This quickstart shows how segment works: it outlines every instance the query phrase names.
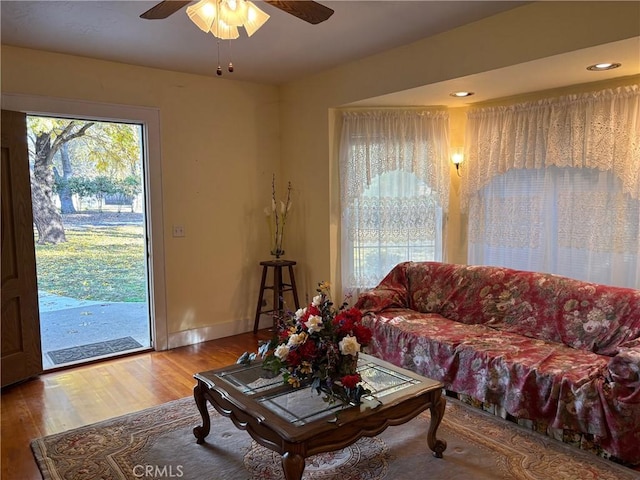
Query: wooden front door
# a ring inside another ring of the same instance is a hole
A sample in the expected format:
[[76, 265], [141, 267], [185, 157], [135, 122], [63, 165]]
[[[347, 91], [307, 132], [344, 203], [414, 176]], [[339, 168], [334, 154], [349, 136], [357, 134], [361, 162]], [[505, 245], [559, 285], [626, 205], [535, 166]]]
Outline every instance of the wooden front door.
[[42, 366], [36, 268], [26, 127], [26, 114], [3, 110], [1, 114], [1, 312], [1, 386], [6, 386], [36, 375], [42, 372]]

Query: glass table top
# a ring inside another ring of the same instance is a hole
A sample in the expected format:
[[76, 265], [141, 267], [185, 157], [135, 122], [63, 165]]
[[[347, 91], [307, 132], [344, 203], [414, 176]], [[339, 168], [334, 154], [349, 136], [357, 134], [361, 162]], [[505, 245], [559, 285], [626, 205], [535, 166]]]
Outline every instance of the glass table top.
[[[325, 394], [319, 394], [309, 386], [294, 389], [284, 385], [282, 374], [271, 378], [264, 378], [268, 373], [262, 367], [261, 363], [257, 363], [250, 366], [241, 368], [234, 367], [227, 370], [217, 372], [213, 375], [231, 384], [237, 390], [250, 397], [286, 421], [294, 425], [303, 425], [330, 415], [351, 406], [338, 400], [330, 402], [324, 400]], [[358, 370], [362, 378], [361, 385], [372, 393], [363, 397], [363, 404], [369, 404], [376, 405], [385, 403], [385, 397], [404, 390], [421, 383], [420, 377], [416, 376], [406, 375], [397, 369], [387, 367], [367, 356], [360, 356], [358, 364]]]

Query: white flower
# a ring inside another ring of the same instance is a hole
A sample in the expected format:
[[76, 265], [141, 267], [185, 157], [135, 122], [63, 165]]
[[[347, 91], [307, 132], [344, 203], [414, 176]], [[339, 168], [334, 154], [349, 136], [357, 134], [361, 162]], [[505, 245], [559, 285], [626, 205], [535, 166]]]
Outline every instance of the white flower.
[[323, 322], [321, 317], [316, 315], [312, 315], [312, 317], [311, 315], [306, 323], [305, 321], [305, 326], [307, 327], [310, 334], [314, 332], [319, 332], [323, 327]]
[[339, 342], [339, 346], [340, 352], [344, 355], [350, 355], [355, 356], [360, 350], [361, 345], [357, 341], [356, 337], [347, 335]]
[[314, 296], [312, 300], [312, 305], [316, 306], [316, 307], [320, 305], [322, 303], [323, 295], [321, 294]]
[[289, 347], [293, 347], [301, 344], [305, 342], [308, 335], [304, 332], [302, 332], [298, 334], [293, 334], [289, 337], [287, 346], [288, 345]]
[[281, 344], [275, 349], [274, 354], [277, 357], [281, 360], [285, 360], [290, 350], [291, 349], [287, 346], [283, 344]]
[[307, 308], [305, 307], [306, 308], [301, 308], [296, 311], [295, 313], [295, 317], [297, 320], [304, 316], [306, 314]]

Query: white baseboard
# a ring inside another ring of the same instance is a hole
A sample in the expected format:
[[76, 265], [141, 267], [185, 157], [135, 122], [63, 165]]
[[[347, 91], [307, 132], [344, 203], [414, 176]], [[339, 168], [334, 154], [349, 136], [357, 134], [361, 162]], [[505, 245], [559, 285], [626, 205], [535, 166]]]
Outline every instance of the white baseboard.
[[[253, 331], [253, 319], [248, 319], [244, 320], [228, 322], [198, 328], [168, 334], [168, 349], [171, 349], [235, 335]], [[259, 329], [272, 327], [273, 323], [272, 316], [264, 314], [260, 316], [259, 325]]]

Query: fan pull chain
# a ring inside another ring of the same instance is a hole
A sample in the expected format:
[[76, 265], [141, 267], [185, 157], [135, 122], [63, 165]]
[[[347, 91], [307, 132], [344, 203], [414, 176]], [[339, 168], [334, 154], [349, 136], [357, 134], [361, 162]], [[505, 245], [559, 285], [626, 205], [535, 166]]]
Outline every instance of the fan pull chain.
[[232, 40], [228, 40], [229, 50], [229, 57], [230, 61], [229, 62], [228, 69], [229, 73], [233, 73], [234, 69], [234, 67], [232, 61], [231, 41]]
[[[217, 66], [216, 73], [218, 76], [222, 76], [222, 69], [220, 63], [220, 40], [221, 39], [217, 38]], [[216, 14], [215, 18], [218, 19], [220, 18], [220, 2], [216, 0]]]
[[217, 64], [216, 74], [219, 76], [223, 75], [222, 74], [222, 69], [220, 63], [220, 41], [218, 38], [217, 43]]
[[[218, 38], [217, 43], [217, 66], [216, 73], [218, 76], [222, 76], [223, 72], [220, 62], [220, 41]], [[232, 60], [231, 44], [231, 40], [229, 40], [228, 42], [229, 48], [228, 46], [229, 52], [229, 58], [230, 60], [228, 66], [228, 72], [233, 74], [234, 70], [234, 66]]]

